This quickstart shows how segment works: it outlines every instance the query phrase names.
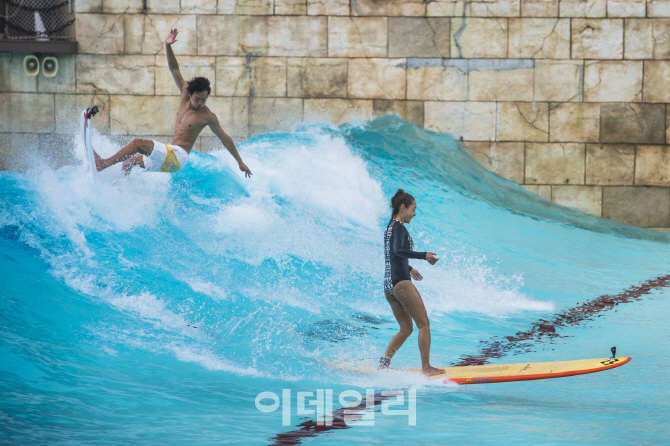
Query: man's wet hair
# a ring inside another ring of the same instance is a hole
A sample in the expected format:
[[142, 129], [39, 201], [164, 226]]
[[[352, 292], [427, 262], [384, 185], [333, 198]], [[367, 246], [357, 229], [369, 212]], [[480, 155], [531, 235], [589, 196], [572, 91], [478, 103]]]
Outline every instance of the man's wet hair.
[[210, 83], [208, 79], [204, 77], [196, 77], [187, 82], [188, 85], [187, 90], [190, 95], [198, 92], [207, 91], [208, 95], [211, 93]]

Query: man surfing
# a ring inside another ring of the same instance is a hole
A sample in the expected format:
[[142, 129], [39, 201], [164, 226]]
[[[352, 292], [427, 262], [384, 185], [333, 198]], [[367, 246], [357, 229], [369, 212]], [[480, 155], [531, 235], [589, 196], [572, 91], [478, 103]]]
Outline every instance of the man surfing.
[[249, 178], [252, 174], [250, 170], [243, 162], [232, 139], [222, 129], [216, 116], [205, 104], [211, 90], [209, 80], [203, 77], [197, 77], [188, 82], [183, 79], [175, 56], [171, 48], [176, 39], [178, 32], [175, 27], [165, 40], [168, 66], [181, 93], [181, 99], [177, 114], [174, 135], [171, 145], [166, 145], [156, 141], [136, 139], [108, 159], [103, 159], [94, 151], [96, 169], [100, 171], [123, 161], [123, 170], [128, 175], [134, 166], [141, 166], [145, 171], [160, 172], [175, 172], [184, 166], [198, 136], [204, 127], [208, 126], [237, 161], [240, 169]]

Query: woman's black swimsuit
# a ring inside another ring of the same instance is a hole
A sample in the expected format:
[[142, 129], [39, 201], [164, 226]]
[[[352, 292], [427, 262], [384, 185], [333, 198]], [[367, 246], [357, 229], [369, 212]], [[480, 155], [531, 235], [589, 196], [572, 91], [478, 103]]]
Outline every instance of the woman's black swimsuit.
[[392, 219], [389, 223], [384, 233], [385, 255], [385, 270], [384, 289], [385, 293], [392, 295], [394, 286], [399, 282], [405, 280], [411, 280], [410, 272], [412, 268], [409, 265], [408, 258], [426, 259], [426, 252], [417, 252], [413, 251], [413, 241], [407, 230], [403, 224], [396, 220]]

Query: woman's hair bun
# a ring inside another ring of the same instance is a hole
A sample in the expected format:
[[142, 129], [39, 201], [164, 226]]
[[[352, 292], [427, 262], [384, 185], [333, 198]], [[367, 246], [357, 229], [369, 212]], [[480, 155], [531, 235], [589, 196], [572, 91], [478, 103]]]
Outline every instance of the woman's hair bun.
[[407, 208], [416, 201], [413, 196], [406, 192], [402, 189], [398, 189], [396, 193], [391, 200], [391, 206], [393, 210], [392, 217], [398, 214], [401, 205], [404, 204]]

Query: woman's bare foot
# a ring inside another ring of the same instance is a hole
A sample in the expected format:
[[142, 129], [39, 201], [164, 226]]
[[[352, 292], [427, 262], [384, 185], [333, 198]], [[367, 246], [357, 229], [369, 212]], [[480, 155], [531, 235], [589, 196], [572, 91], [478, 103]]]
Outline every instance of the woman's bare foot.
[[437, 368], [430, 366], [422, 368], [422, 372], [423, 374], [430, 377], [431, 376], [439, 375], [445, 373], [445, 370]]

